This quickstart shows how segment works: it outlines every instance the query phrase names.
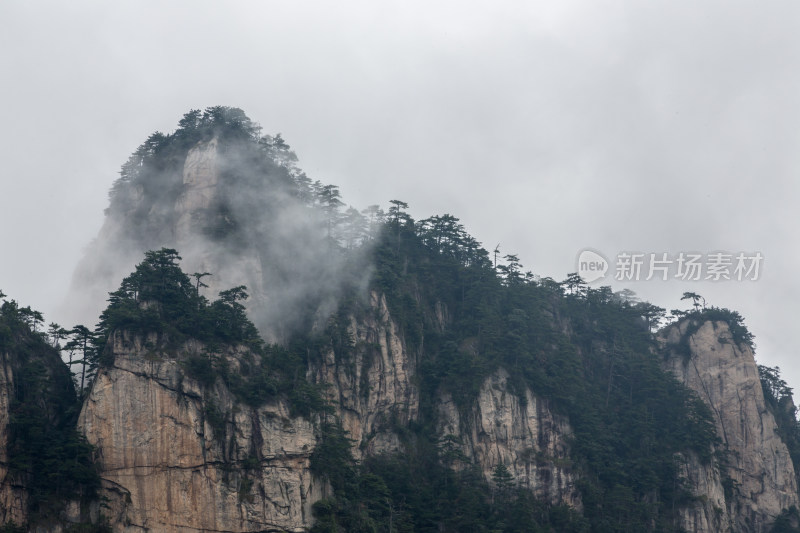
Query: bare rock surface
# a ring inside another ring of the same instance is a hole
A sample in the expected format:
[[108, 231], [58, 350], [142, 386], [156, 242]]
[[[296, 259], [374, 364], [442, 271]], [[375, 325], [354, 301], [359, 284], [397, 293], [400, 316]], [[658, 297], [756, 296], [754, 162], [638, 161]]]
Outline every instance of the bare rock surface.
[[439, 432], [443, 437], [454, 436], [461, 442], [462, 453], [479, 465], [486, 479], [491, 481], [494, 470], [500, 462], [505, 465], [516, 483], [531, 490], [536, 496], [553, 504], [566, 504], [578, 509], [582, 506], [579, 493], [575, 485], [576, 477], [570, 468], [569, 449], [566, 441], [572, 431], [565, 417], [552, 413], [546, 401], [537, 396], [527, 387], [522, 398], [508, 388], [508, 373], [501, 368], [485, 381], [473, 406], [467, 414], [462, 414], [447, 393], [442, 395], [438, 405], [440, 416]]
[[[706, 496], [699, 504], [685, 511], [686, 528], [692, 531], [720, 531], [719, 527], [729, 524], [733, 531], [765, 532], [782, 509], [798, 504], [797, 487], [793, 465], [787, 448], [778, 435], [775, 419], [766, 406], [752, 349], [748, 345], [736, 342], [727, 323], [720, 321], [707, 321], [694, 327], [688, 319], [662, 333], [662, 341], [672, 352], [665, 365], [685, 384], [699, 395], [711, 409], [718, 434], [727, 453], [727, 467], [721, 475], [688, 460], [686, 473], [694, 492]], [[721, 485], [725, 477], [729, 478], [727, 494]]]
[[374, 291], [369, 294], [370, 304], [368, 314], [358, 319], [351, 316], [345, 328], [353, 343], [347, 354], [338, 353], [332, 348], [326, 351], [320, 364], [312, 366], [309, 377], [315, 382], [328, 384], [328, 398], [336, 408], [344, 428], [355, 442], [354, 452], [357, 458], [364, 453], [371, 454], [398, 451], [400, 446], [398, 438], [392, 428], [393, 423], [403, 426], [419, 417], [419, 392], [415, 382], [416, 359], [408, 350], [399, 327], [390, 315], [385, 296]]
[[[152, 344], [140, 338], [118, 333], [113, 337], [114, 365], [100, 371], [80, 416], [79, 426], [98, 451], [102, 471], [103, 495], [109, 499], [109, 508], [104, 512], [116, 531], [153, 531], [176, 532], [207, 531], [303, 531], [312, 524], [310, 505], [323, 496], [325, 487], [312, 476], [309, 469], [309, 457], [316, 443], [313, 424], [305, 419], [290, 417], [287, 406], [280, 402], [254, 409], [237, 402], [222, 384], [215, 385], [212, 405], [200, 385], [185, 375], [179, 361], [151, 349]], [[181, 348], [186, 354], [202, 348], [195, 342]]]

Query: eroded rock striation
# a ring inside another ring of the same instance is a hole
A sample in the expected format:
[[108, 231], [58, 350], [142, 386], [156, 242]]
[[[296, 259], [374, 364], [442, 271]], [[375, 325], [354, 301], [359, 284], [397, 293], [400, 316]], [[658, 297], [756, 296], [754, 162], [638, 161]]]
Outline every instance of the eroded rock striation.
[[439, 432], [443, 438], [454, 437], [464, 455], [478, 464], [486, 479], [491, 482], [495, 468], [500, 464], [504, 464], [516, 483], [532, 491], [537, 497], [554, 504], [566, 504], [578, 510], [581, 506], [581, 499], [575, 484], [577, 477], [571, 469], [567, 440], [572, 431], [565, 417], [552, 413], [546, 401], [538, 397], [527, 387], [522, 396], [512, 392], [508, 385], [508, 373], [500, 368], [485, 381], [473, 406], [463, 415], [448, 394], [442, 394], [439, 401]]
[[357, 318], [351, 314], [347, 319], [346, 330], [352, 345], [338, 352], [332, 346], [324, 351], [321, 361], [311, 367], [309, 377], [313, 382], [327, 384], [327, 397], [335, 407], [344, 428], [355, 442], [354, 453], [356, 457], [366, 454], [400, 451], [401, 445], [393, 427], [397, 425], [404, 427], [419, 417], [419, 392], [416, 383], [416, 358], [407, 348], [401, 329], [390, 315], [385, 296], [375, 291], [370, 291], [368, 311]]
[[[115, 363], [100, 371], [80, 415], [79, 426], [97, 450], [102, 473], [103, 495], [109, 499], [109, 509], [103, 512], [116, 531], [153, 531], [176, 532], [205, 531], [303, 531], [311, 525], [311, 504], [323, 496], [326, 485], [312, 476], [308, 460], [317, 441], [313, 424], [306, 419], [290, 416], [288, 408], [282, 401], [255, 408], [242, 405], [219, 380], [210, 391], [185, 374], [180, 359], [204, 350], [201, 344], [189, 341], [179, 349], [177, 357], [172, 357], [157, 348], [159, 342], [153, 337], [145, 339], [118, 331], [110, 341]], [[232, 349], [225, 355], [235, 362], [238, 353]]]
[[778, 435], [775, 419], [766, 406], [752, 349], [746, 343], [736, 343], [727, 322], [685, 320], [665, 330], [661, 339], [670, 353], [665, 364], [679, 379], [698, 394], [711, 409], [721, 443], [720, 451], [726, 452], [721, 472], [690, 457], [686, 459], [685, 475], [694, 493], [703, 497], [697, 505], [688, 507], [683, 513], [684, 528], [691, 531], [722, 531], [765, 532], [781, 510], [798, 505], [797, 487], [793, 464], [787, 448]]
[[[234, 112], [231, 123], [224, 120], [204, 130], [187, 115], [176, 135], [150, 138], [132, 157], [113, 189], [106, 222], [77, 275], [71, 301], [86, 303], [85, 321], [94, 320], [102, 303], [144, 251], [164, 246], [178, 249], [187, 272], [214, 274], [203, 278], [210, 299], [220, 290], [246, 284], [249, 293], [248, 314], [268, 342], [287, 342], [293, 332], [326, 330], [343, 294], [365, 299], [353, 311], [336, 313], [337, 341], [316, 340], [301, 371], [310, 383], [324, 384], [326, 397], [352, 442], [355, 459], [402, 451], [415, 427], [424, 427], [457, 452], [448, 466], [458, 469], [474, 463], [491, 484], [497, 465], [504, 465], [515, 482], [548, 503], [584, 508], [577, 486], [582, 473], [570, 458], [571, 423], [534, 390], [510, 386], [509, 373], [501, 367], [486, 377], [475, 398], [458, 407], [441, 383], [418, 374], [428, 356], [424, 348], [434, 335], [446, 335], [454, 317], [444, 302], [425, 299], [424, 288], [411, 283], [402, 289], [414, 312], [393, 317], [382, 284], [368, 282], [373, 268], [359, 258], [346, 263], [331, 245], [338, 192], [298, 173], [281, 139], [243, 137]], [[320, 419], [293, 416], [286, 401], [276, 400], [256, 408], [239, 400], [220, 379], [202, 384], [187, 372], [185, 362], [207, 349], [195, 340], [169, 347], [156, 336], [143, 337], [117, 330], [107, 344], [113, 364], [101, 368], [83, 405], [78, 426], [96, 448], [107, 507], [93, 506], [95, 522], [102, 511], [116, 532], [305, 531], [313, 525], [312, 504], [331, 493], [327, 483], [311, 474], [311, 457], [320, 440]], [[679, 456], [681, 475], [695, 499], [675, 513], [686, 531], [766, 533], [775, 516], [798, 501], [793, 465], [764, 401], [751, 348], [735, 342], [727, 323], [683, 321], [662, 333], [661, 342], [668, 353], [664, 365], [706, 402], [713, 414], [724, 461], [704, 460], [688, 450]], [[25, 490], [9, 481], [5, 448], [15, 369], [3, 359], [0, 370], [0, 519], [24, 522]], [[542, 312], [568, 343], [575, 341], [573, 328], [556, 308]], [[222, 352], [233, 373], [246, 353], [245, 348], [227, 347]], [[354, 242], [368, 237], [348, 236], [346, 248], [355, 250]], [[398, 257], [404, 276], [410, 260]], [[421, 400], [421, 383], [437, 383], [425, 389], [425, 400]], [[412, 320], [419, 331], [404, 330]], [[398, 255], [401, 234], [397, 225]]]

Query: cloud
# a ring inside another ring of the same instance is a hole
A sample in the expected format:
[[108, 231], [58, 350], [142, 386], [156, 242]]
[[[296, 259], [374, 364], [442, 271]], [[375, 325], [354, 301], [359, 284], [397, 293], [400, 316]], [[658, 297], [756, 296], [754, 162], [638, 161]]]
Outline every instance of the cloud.
[[[113, 185], [104, 225], [78, 266], [64, 309], [85, 321], [93, 321], [103, 309], [105, 298], [142, 259], [144, 252], [165, 247], [177, 249], [182, 257], [182, 268], [188, 273], [211, 273], [205, 280], [209, 299], [216, 299], [217, 292], [245, 284], [249, 293], [248, 312], [263, 336], [272, 341], [284, 341], [297, 330], [306, 331], [334, 311], [342, 292], [363, 286], [370, 272], [366, 263], [370, 237], [343, 218], [337, 188], [311, 182], [295, 164], [296, 158], [280, 137], [260, 136], [260, 129], [240, 109], [219, 107], [185, 113], [178, 129], [169, 134], [155, 133], [142, 143], [122, 168], [121, 176]], [[352, 229], [354, 237], [344, 240], [341, 236]]]
[[107, 4], [92, 2], [37, 4], [5, 2], [0, 6], [0, 57], [7, 82], [0, 87], [3, 111], [0, 239], [9, 253], [0, 264], [0, 288], [65, 323], [53, 310], [83, 249], [100, 227], [108, 189], [125, 157], [153, 130], [169, 131], [184, 110], [221, 104], [241, 107], [272, 132], [282, 131], [313, 178], [338, 185], [356, 206], [405, 199], [416, 218], [453, 212], [479, 240], [520, 256], [525, 266], [542, 275], [561, 278], [574, 269], [575, 253], [589, 246], [609, 256], [623, 250], [662, 252], [730, 250], [764, 252], [764, 277], [754, 284], [631, 284], [640, 295], [671, 309], [685, 289], [700, 292], [713, 303], [740, 310], [757, 337], [759, 359], [782, 366], [790, 383], [800, 383], [800, 370], [793, 359], [793, 297], [800, 289], [793, 265], [798, 264], [797, 159], [800, 81], [797, 3], [620, 1], [387, 3], [379, 7], [364, 2], [312, 3], [232, 2], [223, 8], [207, 2], [144, 2]]

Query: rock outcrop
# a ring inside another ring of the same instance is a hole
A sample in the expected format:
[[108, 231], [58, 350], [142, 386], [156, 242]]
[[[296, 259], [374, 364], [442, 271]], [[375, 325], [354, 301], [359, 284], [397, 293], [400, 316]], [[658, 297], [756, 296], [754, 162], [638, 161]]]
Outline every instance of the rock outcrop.
[[[325, 485], [314, 478], [309, 469], [309, 459], [317, 440], [313, 424], [304, 418], [291, 417], [285, 403], [277, 402], [255, 409], [239, 403], [218, 379], [211, 392], [184, 373], [180, 359], [204, 349], [193, 341], [180, 348], [177, 357], [170, 357], [157, 349], [155, 340], [116, 333], [110, 341], [114, 356], [113, 366], [100, 370], [82, 410], [78, 425], [98, 451], [104, 496], [109, 498], [109, 508], [103, 512], [116, 531], [134, 532], [141, 531], [184, 532], [199, 531], [304, 531], [312, 522], [310, 506], [324, 495]], [[232, 351], [226, 355], [234, 362], [238, 354]]]
[[177, 242], [184, 241], [189, 239], [193, 234], [197, 225], [207, 218], [206, 212], [212, 205], [217, 196], [217, 186], [219, 181], [218, 140], [216, 137], [207, 142], [200, 143], [189, 150], [183, 168], [183, 188], [174, 208], [178, 216], [175, 230]]
[[309, 371], [311, 381], [328, 385], [328, 398], [336, 408], [344, 428], [355, 442], [354, 454], [357, 458], [363, 455], [396, 451], [400, 449], [399, 439], [393, 429], [397, 426], [405, 427], [419, 416], [419, 392], [415, 382], [416, 359], [408, 350], [400, 328], [390, 315], [385, 296], [372, 290], [369, 296], [369, 311], [360, 317], [349, 316], [346, 330], [352, 345], [346, 348], [347, 353], [338, 353], [332, 347], [325, 351], [322, 360]]
[[443, 437], [452, 436], [461, 444], [461, 452], [478, 465], [489, 482], [497, 465], [504, 464], [517, 484], [530, 490], [539, 498], [554, 504], [566, 504], [577, 509], [581, 509], [581, 499], [575, 484], [576, 476], [571, 470], [567, 440], [571, 432], [568, 422], [565, 418], [551, 412], [546, 401], [536, 396], [530, 389], [526, 388], [522, 397], [512, 392], [507, 383], [508, 373], [502, 368], [485, 380], [473, 407], [465, 414], [461, 413], [448, 394], [442, 394], [439, 403], [439, 432]]
[[780, 511], [798, 503], [796, 479], [791, 458], [785, 445], [778, 436], [775, 419], [766, 406], [752, 349], [747, 344], [735, 342], [727, 323], [720, 321], [708, 321], [698, 324], [690, 320], [685, 320], [663, 332], [662, 341], [671, 352], [665, 364], [680, 380], [699, 395], [711, 409], [723, 449], [727, 451], [721, 475], [691, 459], [687, 461], [686, 476], [694, 492], [705, 497], [698, 505], [684, 510], [684, 528], [693, 531], [720, 531], [729, 524], [733, 531], [765, 532]]
[[735, 524], [736, 517], [727, 511], [728, 506], [725, 487], [727, 483], [717, 464], [713, 461], [703, 461], [694, 452], [688, 452], [680, 457], [680, 476], [685, 482], [686, 486], [698, 499], [676, 510], [678, 525], [685, 531], [700, 533], [733, 532], [743, 531]]
[[[341, 238], [352, 253], [347, 259], [335, 250], [337, 189], [312, 182], [289, 163], [295, 157], [281, 139], [258, 138], [235, 110], [214, 107], [212, 115], [186, 114], [176, 135], [151, 137], [133, 156], [114, 185], [104, 227], [77, 272], [70, 300], [71, 314], [84, 303], [78, 322], [93, 323], [106, 299], [146, 251], [166, 247], [178, 249], [186, 272], [213, 273], [202, 279], [210, 300], [222, 289], [247, 285], [247, 312], [266, 341], [289, 341], [293, 332], [323, 328], [345, 294], [357, 294], [356, 287], [385, 286], [367, 282], [372, 268], [354, 250], [370, 237], [354, 222], [351, 235]], [[184, 362], [206, 349], [194, 340], [168, 350], [157, 340], [116, 332], [108, 342], [114, 364], [100, 369], [83, 406], [78, 427], [97, 450], [107, 508], [93, 507], [95, 522], [101, 512], [118, 532], [305, 531], [313, 524], [311, 505], [330, 493], [327, 483], [312, 476], [309, 460], [320, 438], [316, 421], [291, 415], [287, 402], [277, 400], [256, 408], [243, 403], [218, 379], [202, 384], [187, 372]], [[336, 314], [338, 339], [325, 348], [309, 350], [309, 364], [295, 373], [326, 387], [326, 394], [353, 443], [356, 459], [404, 450], [401, 435], [416, 422], [435, 422], [437, 436], [458, 452], [451, 468], [475, 463], [490, 482], [497, 466], [503, 464], [516, 483], [547, 502], [583, 509], [569, 450], [570, 424], [532, 390], [512, 391], [508, 373], [501, 368], [486, 378], [472, 404], [458, 406], [446, 392], [427, 390], [422, 414], [418, 369], [424, 359], [431, 334], [447, 336], [452, 316], [444, 302], [426, 302], [418, 286], [402, 296], [416, 301], [420, 314], [403, 320], [418, 320], [423, 325], [410, 342], [380, 291], [362, 291], [368, 302], [350, 314]], [[727, 459], [718, 465], [686, 451], [682, 458], [682, 476], [697, 499], [676, 512], [685, 531], [764, 533], [780, 510], [799, 504], [792, 462], [765, 404], [751, 348], [735, 342], [726, 323], [684, 321], [664, 331], [665, 366], [709, 404]], [[6, 441], [15, 370], [0, 350], [0, 520], [25, 522], [25, 492], [7, 479]], [[569, 340], [575, 336], [568, 317], [560, 317], [557, 307], [542, 314]], [[231, 347], [223, 354], [234, 373], [241, 358], [253, 355]], [[70, 513], [78, 523], [86, 513], [83, 508]]]
[[[103, 485], [102, 495], [108, 499], [108, 507], [103, 513], [116, 531], [132, 532], [154, 530], [169, 532], [216, 531], [303, 531], [313, 524], [311, 504], [330, 493], [327, 484], [311, 475], [310, 457], [318, 441], [314, 422], [291, 416], [285, 403], [277, 402], [256, 409], [241, 404], [219, 380], [209, 389], [187, 375], [182, 361], [203, 351], [203, 345], [190, 340], [168, 356], [154, 336], [146, 339], [119, 332], [109, 342], [115, 363], [100, 371], [85, 402], [78, 425], [97, 450]], [[345, 354], [330, 348], [309, 370], [311, 380], [329, 385], [328, 394], [353, 442], [355, 457], [403, 450], [395, 429], [419, 418], [419, 393], [415, 383], [416, 360], [409, 352], [398, 324], [392, 319], [384, 296], [372, 291], [366, 314], [348, 317], [346, 329], [352, 341]], [[507, 388], [507, 372], [500, 370], [487, 379], [471, 411], [463, 416], [445, 394], [439, 406], [439, 434], [455, 437], [466, 457], [478, 464], [488, 481], [499, 462], [506, 465], [516, 482], [547, 501], [581, 508], [566, 441], [571, 431], [566, 420], [550, 411], [546, 402], [527, 389], [522, 399]], [[226, 355], [234, 370], [241, 353], [231, 349]]]
[[[420, 412], [416, 357], [406, 344], [402, 330], [390, 313], [384, 295], [372, 290], [369, 296], [369, 311], [357, 317], [352, 315], [347, 318], [346, 330], [352, 344], [342, 354], [331, 348], [325, 351], [321, 362], [312, 365], [309, 376], [312, 381], [326, 384], [328, 397], [354, 444], [353, 452], [355, 457], [402, 451], [402, 444], [395, 430], [417, 420]], [[454, 437], [465, 457], [479, 466], [489, 482], [498, 463], [504, 463], [517, 484], [530, 490], [538, 497], [555, 504], [566, 504], [580, 510], [581, 502], [575, 483], [576, 477], [570, 468], [569, 448], [566, 442], [572, 431], [565, 417], [551, 413], [547, 402], [526, 388], [523, 399], [509, 390], [506, 370], [500, 369], [486, 380], [472, 409], [464, 417], [448, 394], [441, 394], [438, 404], [438, 432], [440, 437]], [[447, 309], [437, 302], [433, 314], [440, 331], [447, 327]]]
[[258, 313], [261, 307], [265, 305], [262, 264], [257, 251], [247, 245], [234, 250], [218, 244], [212, 246], [210, 236], [216, 230], [211, 226], [226, 226], [234, 224], [235, 214], [220, 208], [224, 194], [220, 192], [221, 174], [226, 166], [226, 159], [221, 152], [219, 139], [215, 137], [206, 142], [200, 142], [189, 150], [183, 166], [181, 192], [174, 204], [174, 225], [171, 229], [172, 235], [162, 243], [176, 247], [182, 254], [184, 268], [189, 272], [206, 272], [214, 274], [202, 280], [207, 286], [206, 293], [212, 295], [236, 285], [245, 285], [252, 297], [247, 305], [251, 315]]

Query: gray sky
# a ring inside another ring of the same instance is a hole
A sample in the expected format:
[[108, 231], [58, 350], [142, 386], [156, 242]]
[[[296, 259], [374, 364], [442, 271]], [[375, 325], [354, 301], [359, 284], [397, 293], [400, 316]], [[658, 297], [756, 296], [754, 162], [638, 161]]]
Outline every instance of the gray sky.
[[576, 253], [589, 246], [612, 258], [620, 251], [659, 253], [761, 252], [764, 257], [759, 281], [724, 282], [648, 281], [613, 283], [669, 309], [686, 305], [678, 300], [683, 291], [698, 291], [712, 304], [739, 310], [757, 338], [759, 362], [780, 366], [790, 385], [800, 388], [800, 375], [794, 331], [800, 294], [798, 232], [800, 106], [800, 2], [597, 1], [441, 2], [103, 1], [45, 2], [6, 0], [0, 3], [0, 115], [4, 127], [0, 131], [0, 288], [21, 303], [42, 310], [48, 318], [72, 326], [57, 311], [76, 262], [101, 225], [109, 187], [125, 159], [154, 130], [171, 131], [186, 110], [214, 105], [240, 106], [269, 133], [281, 132], [312, 179], [340, 185], [346, 201], [360, 207], [397, 198], [409, 203], [414, 217], [453, 213], [485, 247], [518, 254], [527, 269], [560, 280], [575, 269]]

